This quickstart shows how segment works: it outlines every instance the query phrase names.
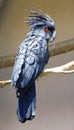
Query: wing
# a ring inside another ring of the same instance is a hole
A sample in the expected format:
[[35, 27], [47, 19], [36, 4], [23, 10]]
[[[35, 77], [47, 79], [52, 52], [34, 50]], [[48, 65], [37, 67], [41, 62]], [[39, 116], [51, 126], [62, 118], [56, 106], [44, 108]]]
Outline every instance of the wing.
[[40, 38], [36, 37], [34, 38], [33, 36], [33, 39], [26, 40], [20, 45], [17, 56], [16, 57], [16, 58], [13, 71], [12, 76], [12, 86], [14, 86], [18, 88], [22, 88], [21, 87], [23, 88], [28, 85], [28, 86], [32, 84], [40, 73], [41, 73], [47, 61], [48, 57], [47, 53], [48, 51], [46, 41], [41, 39], [40, 41]]
[[12, 80], [12, 84], [10, 85], [15, 86], [16, 82], [17, 81], [22, 70], [22, 67], [25, 61], [28, 47], [28, 43], [35, 41], [33, 40], [35, 39], [31, 39], [29, 38], [25, 40], [20, 44], [17, 55], [16, 56], [15, 62], [12, 74], [12, 78], [11, 76]]

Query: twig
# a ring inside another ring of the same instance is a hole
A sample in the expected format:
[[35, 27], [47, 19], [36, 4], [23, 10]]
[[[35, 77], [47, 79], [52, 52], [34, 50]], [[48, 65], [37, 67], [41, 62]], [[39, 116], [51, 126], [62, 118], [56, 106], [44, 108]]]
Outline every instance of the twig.
[[42, 72], [44, 73], [41, 73], [39, 77], [49, 76], [47, 75], [51, 74], [70, 74], [74, 73], [74, 70], [67, 70], [69, 69], [73, 67], [74, 67], [74, 61], [72, 61], [64, 65], [52, 68], [46, 69]]
[[[59, 55], [70, 51], [74, 50], [74, 38], [72, 39], [71, 39], [57, 43], [53, 44], [52, 43], [49, 47], [50, 53], [50, 57], [53, 56]], [[8, 56], [0, 57], [0, 68], [10, 67], [14, 65], [15, 55], [17, 54], [15, 54]]]
[[[39, 78], [46, 76], [50, 74], [70, 74], [74, 73], [74, 70], [68, 70], [72, 68], [70, 67], [74, 67], [74, 61], [72, 61], [64, 65], [52, 68], [46, 69], [40, 74]], [[11, 80], [7, 80], [5, 81], [0, 81], [0, 88], [2, 88], [6, 86], [11, 84]]]
[[2, 88], [6, 86], [11, 85], [11, 80], [3, 80], [5, 81], [0, 81], [0, 88]]

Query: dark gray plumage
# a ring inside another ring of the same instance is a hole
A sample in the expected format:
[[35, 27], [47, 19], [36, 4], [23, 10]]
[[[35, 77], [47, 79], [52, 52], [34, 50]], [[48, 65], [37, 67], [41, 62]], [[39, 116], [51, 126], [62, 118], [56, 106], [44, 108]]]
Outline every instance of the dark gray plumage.
[[56, 33], [54, 22], [49, 16], [45, 14], [41, 11], [39, 10], [38, 12], [34, 11], [32, 11], [31, 10], [30, 15], [27, 19], [27, 24], [31, 25], [32, 28], [31, 29], [27, 35], [25, 39], [21, 44], [19, 47], [15, 62], [12, 75], [12, 86], [16, 88], [16, 94], [18, 98], [17, 114], [18, 116], [19, 121], [24, 122], [27, 120], [30, 120], [34, 118], [36, 114], [36, 99], [35, 82], [36, 78], [39, 76], [47, 62], [48, 62], [49, 58], [48, 42], [52, 42], [55, 39]]

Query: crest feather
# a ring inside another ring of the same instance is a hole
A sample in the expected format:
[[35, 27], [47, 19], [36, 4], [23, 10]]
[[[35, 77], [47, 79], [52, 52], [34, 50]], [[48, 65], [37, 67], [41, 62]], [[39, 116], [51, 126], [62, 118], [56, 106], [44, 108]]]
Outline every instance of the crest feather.
[[51, 17], [47, 14], [45, 14], [42, 10], [38, 9], [37, 11], [33, 10], [30, 11], [30, 14], [27, 19], [26, 23], [32, 26], [33, 27], [39, 25], [46, 25], [50, 27], [53, 27], [54, 26], [54, 22]]

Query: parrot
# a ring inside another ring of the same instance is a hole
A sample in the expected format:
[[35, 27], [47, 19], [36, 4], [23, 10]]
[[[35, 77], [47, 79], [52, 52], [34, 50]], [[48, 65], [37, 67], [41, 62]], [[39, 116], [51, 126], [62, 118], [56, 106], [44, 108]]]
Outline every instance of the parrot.
[[18, 119], [21, 123], [25, 123], [27, 120], [31, 120], [35, 117], [36, 113], [36, 87], [35, 82], [39, 75], [42, 73], [45, 66], [48, 62], [50, 56], [49, 47], [49, 43], [50, 43], [55, 39], [56, 35], [56, 31], [55, 24], [53, 20], [49, 15], [45, 13], [41, 10], [31, 10], [29, 13], [29, 15], [26, 20], [26, 23], [31, 27], [30, 30], [26, 36], [26, 38], [21, 43], [18, 48], [18, 52], [17, 52], [13, 69], [11, 78], [12, 82], [11, 81], [11, 86], [15, 88], [16, 92], [17, 102], [17, 109], [16, 111]]

